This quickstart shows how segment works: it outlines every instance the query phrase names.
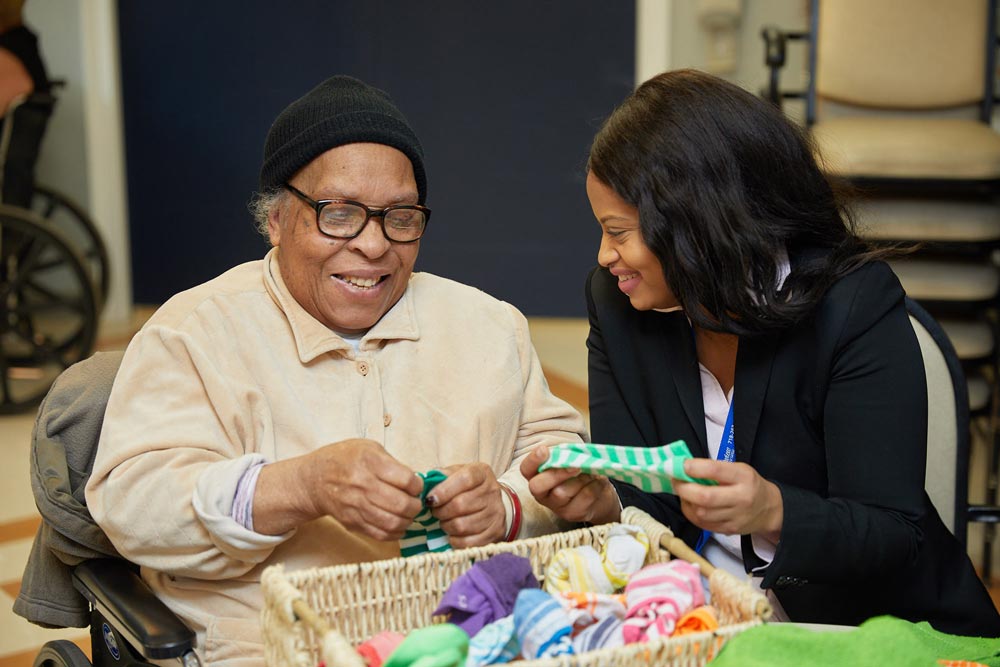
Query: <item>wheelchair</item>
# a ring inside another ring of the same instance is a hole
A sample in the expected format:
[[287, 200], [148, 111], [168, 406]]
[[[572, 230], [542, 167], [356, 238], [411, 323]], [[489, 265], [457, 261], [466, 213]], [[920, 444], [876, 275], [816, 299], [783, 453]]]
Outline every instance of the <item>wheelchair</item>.
[[[107, 249], [95, 225], [81, 207], [66, 196], [34, 181], [34, 169], [43, 136], [57, 99], [51, 92], [30, 94], [15, 101], [5, 115], [0, 136], [0, 414], [16, 413], [37, 405], [60, 372], [93, 353], [100, 311], [108, 296], [109, 266]], [[56, 90], [66, 84], [56, 80], [51, 87]]]
[[107, 399], [123, 353], [119, 352], [100, 352], [69, 368], [55, 380], [40, 405], [32, 436], [31, 457], [32, 489], [44, 522], [35, 539], [14, 612], [30, 621], [50, 627], [90, 626], [92, 662], [75, 643], [63, 639], [46, 642], [33, 661], [34, 667], [146, 667], [154, 665], [200, 667], [200, 660], [194, 650], [196, 635], [144, 584], [135, 565], [121, 558], [95, 525], [85, 538], [78, 530], [85, 523], [93, 524], [83, 500], [82, 489], [88, 479]]

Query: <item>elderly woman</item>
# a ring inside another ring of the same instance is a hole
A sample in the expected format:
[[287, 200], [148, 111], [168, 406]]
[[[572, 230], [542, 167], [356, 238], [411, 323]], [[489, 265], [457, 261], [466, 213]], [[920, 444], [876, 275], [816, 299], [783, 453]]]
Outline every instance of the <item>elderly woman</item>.
[[[422, 149], [407, 121], [385, 93], [349, 77], [333, 77], [290, 105], [275, 120], [265, 144], [259, 211], [273, 248], [263, 259], [238, 266], [211, 281], [176, 295], [159, 309], [128, 346], [111, 395], [86, 500], [93, 515], [123, 556], [137, 563], [156, 594], [197, 630], [201, 659], [210, 664], [261, 664], [259, 576], [265, 566], [280, 562], [293, 569], [399, 556], [402, 538], [426, 502], [454, 548], [556, 531], [556, 518], [532, 498], [517, 466], [533, 447], [580, 439], [585, 430], [579, 413], [549, 393], [523, 317], [515, 308], [468, 286], [412, 270], [430, 217]], [[448, 475], [424, 498], [425, 484], [416, 474], [438, 468]], [[197, 224], [194, 219], [179, 226], [179, 234]]]
[[601, 522], [618, 519], [622, 503], [646, 509], [715, 564], [741, 575], [751, 572], [781, 612], [794, 621], [855, 624], [880, 613], [930, 623], [940, 630], [961, 634], [1000, 636], [1000, 618], [960, 544], [946, 529], [924, 492], [927, 401], [921, 353], [905, 309], [903, 288], [886, 263], [855, 234], [800, 131], [775, 108], [735, 86], [691, 70], [664, 73], [644, 83], [616, 109], [593, 140], [586, 191], [603, 233], [596, 268], [588, 280], [591, 427], [595, 441], [643, 447], [685, 440], [696, 458], [684, 464], [689, 476], [717, 481], [715, 487], [675, 481], [674, 494], [655, 494], [570, 470], [536, 471], [548, 452], [538, 451], [521, 465], [536, 498], [567, 520]]

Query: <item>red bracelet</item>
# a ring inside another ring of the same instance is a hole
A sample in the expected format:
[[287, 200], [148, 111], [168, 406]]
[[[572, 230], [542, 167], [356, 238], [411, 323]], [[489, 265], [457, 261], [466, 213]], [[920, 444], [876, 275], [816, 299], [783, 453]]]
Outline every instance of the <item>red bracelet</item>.
[[519, 532], [522, 518], [522, 510], [520, 500], [516, 492], [505, 484], [500, 484], [501, 489], [506, 493], [511, 502], [512, 508], [512, 518], [510, 528], [505, 538], [505, 542], [510, 542], [515, 540]]

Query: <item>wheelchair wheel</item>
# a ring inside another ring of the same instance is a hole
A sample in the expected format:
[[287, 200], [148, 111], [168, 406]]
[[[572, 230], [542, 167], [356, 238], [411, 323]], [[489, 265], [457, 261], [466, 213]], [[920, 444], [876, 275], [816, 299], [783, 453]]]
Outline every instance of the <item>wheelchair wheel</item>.
[[56, 377], [67, 367], [92, 354], [97, 330], [97, 299], [86, 266], [62, 235], [47, 227], [41, 219], [23, 209], [0, 205], [0, 414], [17, 412], [40, 401]]
[[79, 253], [88, 269], [90, 277], [98, 292], [100, 310], [107, 301], [109, 289], [109, 260], [107, 250], [100, 233], [90, 218], [80, 206], [67, 197], [45, 186], [36, 184], [32, 195], [31, 210], [45, 220], [48, 225], [61, 233]]
[[56, 640], [45, 643], [34, 660], [33, 667], [92, 667], [91, 662], [83, 651], [75, 644], [68, 640]]

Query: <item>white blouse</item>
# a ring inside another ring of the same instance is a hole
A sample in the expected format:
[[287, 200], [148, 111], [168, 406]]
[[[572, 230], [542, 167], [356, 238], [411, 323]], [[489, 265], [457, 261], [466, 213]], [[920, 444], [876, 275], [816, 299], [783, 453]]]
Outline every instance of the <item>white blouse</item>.
[[[710, 457], [717, 458], [725, 425], [733, 395], [733, 388], [727, 396], [723, 391], [719, 382], [706, 367], [699, 363], [700, 376], [704, 401], [705, 423], [708, 448]], [[741, 540], [739, 535], [726, 535], [713, 533], [705, 547], [703, 555], [717, 567], [721, 567], [742, 579], [745, 575], [741, 549]], [[762, 536], [751, 535], [754, 552], [766, 563], [770, 563], [774, 555], [776, 545]], [[734, 428], [738, 428], [738, 424], [734, 424]]]
[[[709, 455], [713, 458], [717, 458], [725, 425], [733, 398], [734, 387], [726, 395], [716, 377], [705, 367], [699, 363], [699, 369], [704, 406], [706, 433]], [[741, 547], [741, 536], [713, 533], [703, 549], [703, 556], [714, 565], [730, 572], [741, 580], [746, 576]], [[766, 568], [774, 558], [776, 544], [763, 536], [751, 534], [751, 542], [754, 552], [765, 563], [751, 572], [753, 584], [759, 588], [763, 576], [755, 574]], [[780, 621], [788, 619], [772, 591], [766, 590], [767, 596], [772, 605], [774, 613], [772, 620]], [[779, 267], [778, 283], [779, 289], [790, 272], [790, 264], [786, 255]], [[734, 429], [739, 429], [739, 424], [734, 421]]]

